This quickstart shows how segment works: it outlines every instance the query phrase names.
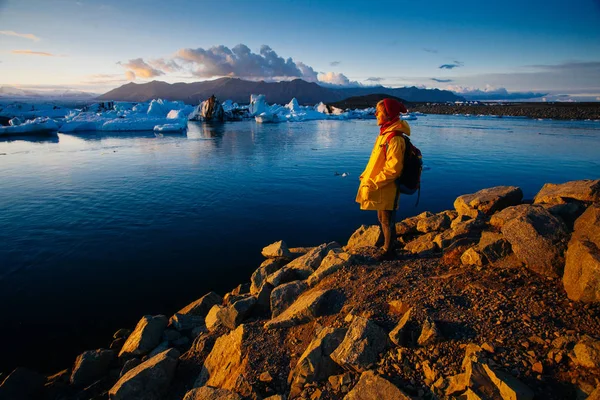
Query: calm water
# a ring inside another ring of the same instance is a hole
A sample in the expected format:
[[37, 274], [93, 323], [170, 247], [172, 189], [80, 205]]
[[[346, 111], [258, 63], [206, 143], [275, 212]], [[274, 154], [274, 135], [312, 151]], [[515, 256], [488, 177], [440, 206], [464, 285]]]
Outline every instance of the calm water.
[[[310, 246], [333, 240], [343, 243], [360, 224], [376, 224], [376, 213], [360, 211], [354, 201], [358, 177], [369, 156], [377, 131], [374, 121], [319, 121], [262, 126], [252, 121], [212, 125], [190, 123], [188, 134], [156, 136], [152, 133], [58, 135], [58, 139], [43, 141], [1, 141], [0, 146], [0, 339], [2, 346], [0, 371], [7, 371], [20, 364], [51, 372], [68, 366], [82, 350], [106, 346], [117, 327], [132, 327], [143, 314], [171, 313], [212, 289], [222, 294], [248, 279], [261, 262], [260, 249], [273, 241], [283, 239], [291, 246]], [[496, 185], [519, 185], [530, 198], [546, 183], [600, 177], [600, 123], [591, 122], [568, 122], [445, 116], [428, 116], [412, 122], [414, 143], [423, 150], [425, 165], [420, 206], [414, 207], [415, 196], [401, 198], [401, 217], [428, 211], [450, 209], [456, 196]], [[347, 172], [348, 178], [334, 175]]]

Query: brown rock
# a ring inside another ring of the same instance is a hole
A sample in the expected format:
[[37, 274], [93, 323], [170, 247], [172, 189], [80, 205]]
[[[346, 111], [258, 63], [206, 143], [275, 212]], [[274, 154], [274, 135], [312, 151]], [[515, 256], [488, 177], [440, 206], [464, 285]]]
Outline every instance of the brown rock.
[[493, 227], [500, 229], [509, 221], [518, 217], [522, 217], [526, 215], [531, 212], [532, 208], [542, 208], [538, 206], [533, 206], [528, 204], [515, 205], [517, 206], [508, 207], [492, 215], [489, 222]]
[[401, 345], [405, 344], [406, 340], [407, 326], [410, 320], [411, 316], [412, 308], [409, 308], [404, 314], [400, 321], [393, 330], [389, 333], [389, 337], [392, 342], [397, 345]]
[[509, 400], [513, 399], [518, 400], [531, 400], [534, 396], [534, 392], [524, 384], [510, 375], [499, 371], [494, 371], [485, 364], [482, 365], [490, 379], [498, 389], [503, 400]]
[[474, 218], [478, 216], [479, 211], [487, 215], [490, 215], [507, 207], [520, 204], [523, 196], [522, 189], [512, 186], [500, 186], [481, 190], [473, 194], [459, 196], [454, 202], [454, 206], [458, 213], [470, 216]]
[[237, 328], [248, 316], [256, 303], [257, 299], [252, 296], [250, 296], [237, 301], [230, 306], [219, 310], [217, 317], [220, 321], [222, 325], [232, 330]]
[[366, 371], [371, 366], [378, 361], [380, 353], [384, 351], [388, 346], [388, 337], [384, 330], [374, 322], [366, 318], [360, 317], [355, 317], [352, 321], [343, 341], [331, 355], [331, 359], [344, 368], [360, 372]]
[[212, 350], [204, 362], [202, 370], [194, 386], [196, 387], [209, 386], [234, 391], [243, 396], [247, 396], [251, 393], [252, 389], [246, 378], [248, 371], [248, 358], [244, 347], [244, 343], [247, 338], [245, 325], [241, 325], [229, 333], [218, 338], [215, 343]]
[[546, 210], [540, 207], [531, 206], [526, 214], [512, 219], [503, 225], [501, 229], [504, 236], [510, 243], [515, 254], [530, 269], [539, 274], [551, 277], [561, 277], [564, 264], [564, 252], [568, 235], [564, 223], [553, 216]]
[[468, 249], [462, 254], [461, 259], [461, 263], [464, 265], [471, 265], [482, 266], [486, 264], [486, 260], [474, 247]]
[[433, 254], [434, 252], [438, 250], [438, 245], [434, 242], [434, 238], [438, 235], [434, 232], [425, 234], [411, 241], [405, 245], [404, 250], [411, 252], [409, 253], [417, 254], [421, 256], [425, 256]]
[[291, 258], [291, 254], [286, 243], [282, 240], [271, 244], [263, 248], [261, 254], [266, 258], [279, 258], [277, 257]]
[[561, 184], [553, 184], [551, 183], [545, 184], [535, 197], [534, 202], [536, 204], [540, 203], [555, 204], [563, 204], [571, 200], [577, 200], [587, 202], [600, 202], [600, 180], [580, 180], [578, 181], [572, 181]]
[[305, 385], [312, 382], [321, 381], [335, 374], [341, 372], [341, 368], [331, 358], [331, 354], [341, 343], [346, 333], [346, 329], [338, 329], [326, 327], [321, 330], [309, 345], [300, 358], [296, 366], [290, 373], [288, 382], [291, 386], [290, 397], [294, 398], [300, 393]]
[[446, 213], [439, 213], [427, 218], [420, 219], [417, 224], [417, 231], [425, 233], [431, 232], [440, 231], [450, 228], [451, 220]]
[[585, 336], [581, 341], [576, 344], [573, 350], [574, 356], [573, 360], [576, 364], [584, 367], [593, 368], [600, 367], [600, 341], [596, 341], [592, 339], [588, 336]]
[[284, 284], [283, 284], [272, 290], [270, 297], [270, 307], [273, 319], [278, 316], [297, 300], [300, 295], [309, 287], [304, 281], [294, 281]]
[[381, 235], [381, 228], [377, 225], [367, 226], [362, 224], [352, 235], [349, 240], [346, 246], [347, 249], [354, 249], [364, 247], [372, 247], [376, 246], [380, 239]]
[[358, 382], [355, 386], [344, 398], [344, 400], [410, 400], [410, 397], [394, 385], [385, 379], [378, 376], [372, 371], [363, 372]]
[[195, 388], [187, 392], [183, 400], [242, 400], [242, 397], [236, 393], [225, 389], [208, 387], [209, 386], [204, 386], [199, 388]]
[[120, 372], [119, 377], [121, 377], [127, 373], [127, 372], [136, 367], [140, 365], [142, 362], [140, 359], [136, 358], [131, 358], [125, 362]]
[[124, 374], [113, 387], [109, 390], [109, 396], [111, 400], [135, 400], [139, 399], [150, 400], [159, 400], [163, 399], [173, 378], [178, 361], [179, 353], [176, 349], [169, 349], [151, 358]]
[[217, 331], [222, 325], [219, 315], [220, 312], [226, 308], [219, 305], [214, 305], [206, 316], [205, 321], [206, 328], [211, 332]]
[[217, 304], [221, 304], [223, 302], [223, 298], [214, 292], [210, 292], [199, 299], [191, 303], [177, 312], [178, 314], [185, 315], [192, 315], [196, 316], [205, 317], [212, 307]]
[[325, 256], [317, 269], [308, 279], [308, 285], [312, 287], [322, 280], [323, 278], [332, 274], [346, 266], [353, 264], [353, 256], [347, 252], [343, 252], [342, 249], [333, 249]]
[[563, 277], [563, 284], [569, 298], [576, 301], [593, 302], [600, 302], [600, 205], [595, 204], [589, 207], [576, 221], [574, 227], [574, 231], [568, 246], [566, 257], [565, 269]]
[[109, 367], [115, 356], [115, 352], [111, 350], [101, 349], [84, 352], [78, 356], [73, 367], [73, 371], [70, 378], [71, 385], [80, 386], [85, 386], [90, 384], [104, 375], [108, 373]]
[[313, 290], [304, 293], [289, 307], [285, 311], [275, 318], [267, 322], [264, 326], [266, 329], [283, 328], [305, 323], [314, 319], [317, 317], [322, 315], [326, 307], [327, 300], [329, 296], [334, 294], [334, 290]]
[[131, 334], [123, 346], [119, 354], [119, 358], [123, 357], [127, 358], [146, 355], [156, 347], [161, 342], [162, 336], [168, 322], [167, 318], [163, 315], [152, 316], [146, 315], [140, 320]]
[[435, 342], [441, 339], [442, 337], [441, 333], [435, 322], [431, 318], [427, 318], [423, 323], [422, 330], [417, 342], [419, 346], [426, 346]]
[[399, 236], [407, 234], [413, 234], [418, 232], [417, 227], [419, 220], [433, 216], [432, 212], [426, 211], [416, 216], [404, 219], [403, 221], [396, 223], [396, 232]]
[[251, 282], [250, 293], [254, 295], [258, 293], [265, 282], [268, 276], [276, 272], [285, 265], [288, 261], [282, 258], [278, 258], [274, 259], [268, 259], [264, 261], [256, 271], [252, 274], [251, 278]]

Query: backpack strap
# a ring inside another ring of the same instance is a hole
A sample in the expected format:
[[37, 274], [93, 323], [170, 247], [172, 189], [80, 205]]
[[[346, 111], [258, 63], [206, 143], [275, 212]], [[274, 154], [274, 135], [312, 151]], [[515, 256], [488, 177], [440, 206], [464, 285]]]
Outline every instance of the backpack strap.
[[397, 136], [403, 136], [401, 132], [396, 131], [392, 131], [391, 133], [387, 135], [384, 146], [382, 145], [385, 158], [387, 158], [387, 149], [392, 138], [396, 137]]

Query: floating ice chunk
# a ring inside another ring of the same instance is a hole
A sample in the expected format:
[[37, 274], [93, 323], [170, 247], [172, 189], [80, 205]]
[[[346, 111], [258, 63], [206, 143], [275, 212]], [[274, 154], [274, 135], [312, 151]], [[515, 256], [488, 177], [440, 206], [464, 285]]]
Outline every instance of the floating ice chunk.
[[261, 114], [267, 111], [268, 107], [266, 100], [265, 95], [260, 94], [258, 95], [252, 94], [250, 98], [249, 112], [250, 116], [256, 116]]
[[300, 107], [298, 102], [296, 98], [292, 98], [292, 99], [285, 107], [291, 111], [291, 112], [296, 113], [300, 112]]
[[22, 124], [22, 121], [17, 117], [15, 117], [9, 120], [9, 126], [17, 126]]
[[181, 132], [185, 130], [186, 128], [187, 127], [181, 124], [163, 124], [161, 125], [156, 125], [153, 130], [156, 132], [166, 133], [173, 132]]
[[56, 133], [59, 127], [55, 121], [46, 117], [39, 117], [31, 120], [28, 120], [23, 123], [4, 127], [0, 127], [0, 136], [21, 135], [30, 135]]

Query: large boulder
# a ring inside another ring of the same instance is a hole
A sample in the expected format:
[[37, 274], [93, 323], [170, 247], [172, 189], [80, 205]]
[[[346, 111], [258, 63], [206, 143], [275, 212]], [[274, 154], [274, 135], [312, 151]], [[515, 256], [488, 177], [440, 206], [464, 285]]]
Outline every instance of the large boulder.
[[388, 336], [384, 330], [371, 320], [363, 317], [355, 317], [352, 321], [343, 341], [331, 355], [331, 358], [339, 365], [347, 369], [359, 372], [365, 371], [378, 361], [379, 356], [388, 346]]
[[239, 327], [229, 333], [218, 338], [215, 343], [210, 353], [205, 360], [200, 374], [195, 383], [195, 387], [207, 386], [234, 391], [241, 395], [246, 396], [250, 394], [252, 389], [246, 377], [249, 370], [247, 353], [244, 348], [244, 343], [247, 339], [247, 330], [244, 325], [240, 325]]
[[404, 219], [403, 221], [396, 223], [395, 227], [397, 236], [399, 236], [418, 233], [417, 227], [420, 220], [433, 216], [434, 214], [428, 211], [426, 211], [416, 216]]
[[119, 353], [119, 357], [127, 358], [146, 355], [156, 347], [161, 341], [163, 333], [168, 323], [168, 319], [163, 315], [152, 316], [146, 315], [139, 321], [134, 330], [130, 335]]
[[444, 212], [437, 214], [427, 218], [420, 219], [417, 224], [417, 229], [419, 232], [426, 233], [438, 231], [442, 231], [450, 227], [451, 220], [447, 213]]
[[426, 256], [430, 255], [434, 253], [438, 250], [438, 246], [434, 240], [437, 235], [436, 232], [432, 232], [420, 236], [405, 245], [404, 250], [417, 255], [422, 256]]
[[259, 293], [262, 286], [266, 281], [267, 277], [280, 269], [287, 262], [286, 259], [280, 258], [274, 259], [268, 259], [264, 261], [256, 271], [252, 274], [251, 278], [251, 282], [250, 293], [254, 295], [255, 294]]
[[600, 180], [581, 180], [577, 181], [572, 181], [561, 184], [553, 184], [551, 183], [545, 184], [535, 197], [534, 202], [536, 204], [540, 203], [553, 204], [563, 204], [575, 200], [586, 202], [591, 202], [596, 203], [600, 202]]
[[108, 372], [109, 367], [115, 356], [114, 350], [99, 349], [84, 352], [78, 356], [75, 362], [70, 379], [71, 384], [78, 386], [87, 386], [103, 376]]
[[478, 244], [477, 247], [478, 252], [484, 256], [486, 262], [492, 263], [510, 254], [512, 250], [510, 243], [505, 239], [503, 235], [493, 232], [484, 231]]
[[261, 254], [266, 258], [279, 258], [277, 257], [291, 258], [291, 254], [286, 243], [282, 240], [271, 244], [263, 248]]
[[373, 247], [377, 245], [381, 238], [381, 228], [377, 225], [370, 225], [372, 226], [361, 225], [351, 236], [346, 246], [346, 249], [354, 249], [364, 247]]
[[520, 204], [512, 207], [508, 207], [498, 212], [491, 216], [489, 223], [495, 228], [500, 229], [509, 221], [516, 218], [525, 216], [531, 212], [533, 206], [529, 204]]
[[305, 323], [323, 315], [327, 308], [328, 298], [335, 294], [335, 290], [313, 290], [304, 293], [289, 307], [281, 314], [267, 322], [264, 327], [268, 329], [289, 327]]
[[304, 281], [294, 281], [279, 286], [272, 290], [270, 297], [270, 307], [273, 319], [278, 316], [297, 300], [300, 295], [309, 287]]
[[217, 314], [221, 324], [231, 330], [236, 329], [248, 316], [257, 302], [257, 297], [249, 296], [235, 302], [231, 306], [221, 309]]
[[306, 280], [319, 266], [324, 258], [330, 250], [340, 248], [339, 244], [335, 242], [329, 242], [331, 243], [323, 244], [310, 250], [306, 254], [295, 259], [273, 274], [267, 277], [267, 281], [275, 287], [295, 280]]
[[109, 391], [109, 398], [112, 400], [136, 400], [140, 399], [149, 400], [159, 400], [163, 399], [167, 392], [170, 384], [174, 376], [180, 354], [176, 349], [169, 349], [151, 358], [134, 368], [125, 373]]
[[218, 330], [222, 325], [219, 315], [225, 307], [218, 305], [214, 305], [208, 313], [205, 319], [205, 324], [207, 329], [211, 332]]
[[205, 317], [213, 306], [217, 304], [221, 304], [223, 302], [223, 298], [214, 292], [210, 292], [199, 299], [191, 303], [177, 312], [178, 314], [185, 315], [192, 315], [196, 316]]
[[24, 368], [19, 367], [12, 371], [4, 380], [0, 379], [0, 399], [5, 400], [27, 400], [35, 398], [40, 394], [43, 389], [46, 382], [46, 378], [37, 372]]
[[204, 386], [199, 388], [195, 388], [187, 392], [183, 400], [242, 400], [242, 397], [236, 393], [225, 389], [208, 387], [209, 386]]
[[332, 274], [346, 266], [351, 265], [353, 261], [353, 256], [349, 253], [345, 252], [338, 248], [329, 251], [329, 252], [322, 261], [320, 265], [314, 273], [308, 278], [308, 286], [314, 286], [325, 277]]
[[462, 221], [462, 218], [458, 218], [453, 221], [450, 228], [442, 232], [434, 237], [433, 242], [441, 249], [443, 249], [458, 241], [468, 243], [473, 243], [479, 240], [482, 230], [485, 226], [483, 219], [477, 218], [470, 218]]
[[377, 375], [372, 371], [366, 371], [362, 373], [358, 382], [354, 387], [344, 398], [344, 400], [410, 400], [411, 398], [397, 387], [387, 380]]
[[460, 196], [454, 201], [454, 206], [459, 214], [467, 215], [474, 218], [478, 216], [480, 212], [486, 215], [490, 215], [507, 207], [516, 205], [521, 203], [524, 194], [520, 188], [513, 186], [499, 186], [481, 190], [473, 194], [469, 194]]
[[572, 358], [575, 364], [585, 367], [592, 368], [596, 368], [600, 367], [600, 341], [595, 340], [588, 336], [585, 336], [574, 346], [573, 351], [574, 356]]
[[341, 368], [331, 359], [331, 353], [341, 344], [347, 329], [326, 327], [322, 329], [312, 341], [299, 359], [297, 365], [289, 374], [288, 382], [291, 386], [290, 398], [298, 396], [305, 384], [326, 379], [330, 376], [342, 372]]
[[525, 213], [510, 220], [503, 225], [501, 229], [503, 235], [510, 242], [512, 249], [519, 260], [525, 263], [528, 268], [539, 274], [551, 277], [558, 277], [562, 275], [564, 263], [564, 252], [568, 235], [567, 229], [563, 222], [559, 220], [542, 207], [530, 206]]

